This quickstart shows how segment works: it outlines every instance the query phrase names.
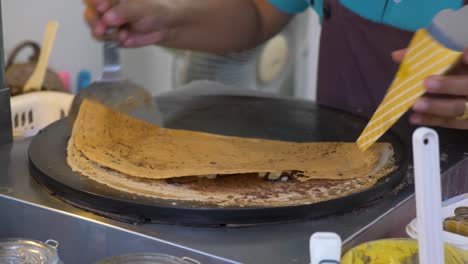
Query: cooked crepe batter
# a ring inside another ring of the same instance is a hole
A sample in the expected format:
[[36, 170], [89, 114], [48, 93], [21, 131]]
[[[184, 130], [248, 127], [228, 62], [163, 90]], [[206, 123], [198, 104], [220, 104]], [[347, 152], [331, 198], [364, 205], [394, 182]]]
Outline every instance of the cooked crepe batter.
[[[392, 158], [393, 150], [389, 144], [378, 144], [369, 151], [364, 153], [359, 151], [353, 143], [298, 143], [231, 137], [188, 131], [161, 128], [135, 119], [92, 102], [84, 101], [74, 127], [68, 146], [68, 162], [72, 169], [99, 182], [120, 190], [141, 195], [173, 200], [198, 201], [221, 206], [282, 206], [314, 203], [343, 196], [369, 188], [379, 179], [395, 169]], [[298, 171], [298, 176], [286, 182], [269, 182], [257, 176], [267, 173], [280, 173]], [[216, 180], [189, 176], [203, 176], [205, 175], [221, 175]]]

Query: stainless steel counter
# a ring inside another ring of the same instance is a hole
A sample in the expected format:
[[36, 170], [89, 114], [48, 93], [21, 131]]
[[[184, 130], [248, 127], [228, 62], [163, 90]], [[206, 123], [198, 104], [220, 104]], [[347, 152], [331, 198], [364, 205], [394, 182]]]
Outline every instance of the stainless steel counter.
[[[318, 219], [313, 221], [242, 228], [200, 228], [152, 224], [132, 225], [103, 218], [73, 207], [48, 194], [29, 175], [27, 152], [29, 139], [0, 147], [0, 195], [0, 208], [9, 208], [13, 211], [3, 210], [0, 225], [0, 237], [23, 237], [44, 240], [54, 238], [61, 243], [60, 249], [65, 263], [87, 263], [103, 257], [135, 251], [147, 250], [178, 255], [188, 256], [201, 261], [205, 255], [181, 249], [178, 245], [221, 257], [245, 263], [308, 263], [308, 240], [311, 234], [318, 231], [335, 231], [346, 240], [358, 234], [375, 220], [407, 199], [411, 196], [411, 188], [405, 188], [399, 192], [364, 208], [343, 214]], [[117, 229], [138, 233], [152, 238], [170, 242], [171, 243], [157, 243], [153, 239], [154, 247], [141, 247], [141, 236], [134, 239], [122, 239], [118, 236], [107, 235], [106, 232], [115, 233]], [[44, 212], [36, 213], [22, 203], [66, 214], [72, 218], [56, 217]], [[405, 224], [415, 215], [411, 211], [398, 219]], [[218, 259], [205, 258], [202, 263], [224, 263]], [[30, 228], [14, 228], [17, 225]], [[92, 245], [92, 251], [84, 245]], [[83, 229], [79, 226], [90, 226]], [[43, 155], [47, 155], [46, 148]], [[14, 206], [20, 201], [20, 205]]]

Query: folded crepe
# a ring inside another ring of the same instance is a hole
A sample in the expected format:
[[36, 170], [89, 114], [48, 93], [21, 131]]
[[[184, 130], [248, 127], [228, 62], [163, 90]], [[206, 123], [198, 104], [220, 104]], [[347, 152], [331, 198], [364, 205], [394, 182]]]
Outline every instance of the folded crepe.
[[232, 137], [192, 131], [162, 128], [136, 119], [91, 101], [84, 101], [74, 125], [70, 142], [74, 143], [74, 149], [81, 152], [86, 158], [102, 166], [122, 173], [129, 176], [153, 179], [161, 179], [192, 176], [256, 173], [275, 173], [287, 171], [301, 171], [308, 179], [352, 179], [374, 175], [387, 168], [392, 161], [393, 151], [391, 145], [386, 143], [377, 144], [365, 152], [361, 152], [354, 143], [299, 143], [250, 138]]
[[258, 177], [258, 174], [247, 174], [223, 175], [213, 179], [194, 177], [186, 177], [171, 179], [148, 179], [130, 176], [102, 166], [88, 159], [79, 151], [74, 148], [72, 141], [68, 149], [68, 162], [72, 168], [93, 181], [107, 186], [124, 193], [135, 199], [135, 196], [171, 201], [172, 205], [189, 202], [191, 207], [195, 201], [202, 206], [206, 206], [223, 208], [228, 207], [270, 207], [293, 206], [311, 204], [334, 199], [356, 193], [367, 189], [374, 185], [386, 173], [381, 173], [366, 177], [344, 180], [313, 180], [301, 181], [294, 179], [286, 181], [266, 181], [264, 177]]

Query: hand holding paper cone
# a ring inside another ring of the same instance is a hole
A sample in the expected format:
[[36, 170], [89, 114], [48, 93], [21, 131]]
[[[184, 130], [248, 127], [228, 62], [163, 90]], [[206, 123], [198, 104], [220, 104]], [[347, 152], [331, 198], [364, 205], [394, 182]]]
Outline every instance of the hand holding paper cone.
[[460, 52], [451, 50], [443, 46], [432, 38], [425, 29], [417, 31], [409, 47], [398, 72], [382, 103], [377, 109], [364, 131], [359, 138], [357, 142], [360, 149], [365, 151], [374, 143], [404, 115], [425, 92], [423, 82], [429, 76], [443, 74], [455, 63], [460, 56]]
[[[376, 111], [363, 132], [357, 141], [359, 148], [365, 151], [393, 126], [411, 107], [415, 113], [411, 115], [410, 120], [413, 124], [447, 127], [451, 128], [468, 129], [468, 105], [467, 101], [468, 91], [468, 71], [464, 68], [468, 67], [464, 58], [468, 56], [468, 52], [463, 53], [464, 47], [468, 47], [468, 33], [466, 27], [468, 20], [468, 6], [457, 11], [445, 10], [437, 15], [431, 25], [426, 29], [421, 29], [416, 32], [407, 50], [395, 52], [392, 57], [397, 61], [401, 60], [401, 65], [383, 101]], [[427, 93], [447, 96], [435, 98], [421, 97]]]
[[[468, 94], [468, 51], [465, 51], [462, 58], [459, 63], [444, 76], [430, 76], [423, 82], [427, 95], [436, 95], [437, 97], [426, 96], [421, 98], [416, 101], [412, 108], [413, 113], [411, 114], [409, 119], [412, 124], [417, 125], [435, 126], [459, 129], [468, 129], [468, 119], [462, 119], [457, 117], [463, 116], [466, 110]], [[402, 62], [407, 50], [405, 49], [396, 51], [392, 55], [393, 59], [398, 63]]]
[[[447, 74], [446, 76], [434, 77], [428, 78], [424, 83], [428, 94], [443, 95], [443, 98], [436, 98], [424, 97], [416, 101], [413, 107], [414, 114], [410, 115], [410, 122], [417, 125], [436, 126], [459, 129], [468, 129], [468, 119], [463, 117], [466, 113], [468, 109], [468, 74], [458, 75], [453, 75]], [[467, 61], [463, 61], [463, 66], [468, 68]]]

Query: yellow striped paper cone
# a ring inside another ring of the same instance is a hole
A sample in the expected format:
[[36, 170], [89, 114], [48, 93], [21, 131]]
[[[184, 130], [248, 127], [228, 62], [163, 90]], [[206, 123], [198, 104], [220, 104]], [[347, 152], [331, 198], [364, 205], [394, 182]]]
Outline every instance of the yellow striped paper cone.
[[358, 146], [362, 151], [366, 150], [380, 138], [384, 134], [410, 109], [417, 99], [421, 97], [425, 92], [423, 81], [429, 76], [442, 74], [450, 68], [457, 60], [460, 56], [461, 52], [451, 50], [446, 48], [435, 40], [432, 37], [424, 28], [416, 32], [408, 48], [407, 53], [384, 99], [380, 105], [357, 141]]

